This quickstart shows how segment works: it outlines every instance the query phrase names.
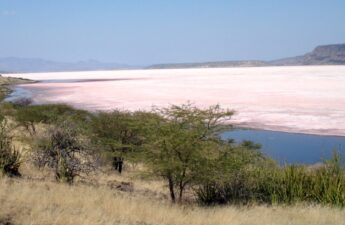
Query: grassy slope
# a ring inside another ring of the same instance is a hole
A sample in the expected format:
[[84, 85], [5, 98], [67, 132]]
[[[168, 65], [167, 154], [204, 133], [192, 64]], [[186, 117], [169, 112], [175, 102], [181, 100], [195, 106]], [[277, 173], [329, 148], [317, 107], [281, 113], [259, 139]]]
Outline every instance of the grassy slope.
[[[21, 169], [24, 178], [16, 179], [0, 178], [0, 222], [5, 221], [15, 225], [20, 224], [27, 225], [31, 224], [92, 225], [98, 224], [105, 225], [111, 224], [132, 225], [261, 225], [271, 225], [275, 224], [284, 225], [345, 225], [345, 210], [318, 206], [303, 205], [295, 206], [279, 206], [274, 207], [262, 206], [241, 207], [231, 206], [203, 208], [193, 203], [180, 205], [174, 205], [170, 203], [166, 186], [161, 180], [149, 180], [140, 178], [137, 172], [143, 169], [140, 165], [127, 167], [121, 176], [109, 168], [104, 168], [102, 173], [95, 174], [85, 180], [79, 179], [75, 185], [71, 185], [56, 183], [51, 171], [39, 171], [26, 162]], [[124, 183], [131, 184], [132, 190], [119, 190], [118, 185]]]
[[255, 206], [247, 208], [232, 207], [204, 208], [193, 206], [185, 207], [170, 204], [167, 200], [159, 200], [143, 195], [138, 195], [131, 193], [118, 191], [102, 185], [97, 187], [83, 184], [72, 186], [47, 181], [17, 180], [1, 179], [0, 184], [0, 221], [9, 221], [13, 224], [71, 224], [75, 225], [82, 224], [113, 224], [132, 225], [137, 224], [168, 225], [216, 225], [231, 224], [235, 225], [256, 224], [264, 225], [275, 224], [286, 225], [290, 224], [299, 225], [338, 225], [345, 224], [345, 210], [326, 208], [318, 206], [274, 207]]

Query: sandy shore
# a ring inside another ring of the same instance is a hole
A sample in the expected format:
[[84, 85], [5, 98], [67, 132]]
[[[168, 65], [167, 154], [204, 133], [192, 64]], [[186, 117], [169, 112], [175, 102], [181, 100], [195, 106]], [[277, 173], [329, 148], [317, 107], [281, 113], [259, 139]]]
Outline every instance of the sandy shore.
[[248, 68], [196, 69], [152, 70], [105, 71], [89, 72], [42, 73], [28, 74], [9, 74], [8, 76], [38, 80], [73, 79], [88, 79], [90, 82], [58, 83], [40, 83], [20, 85], [24, 88], [31, 89], [35, 101], [44, 103], [55, 102], [62, 102], [71, 104], [77, 107], [93, 110], [108, 110], [116, 108], [134, 110], [140, 109], [149, 110], [153, 105], [160, 106], [167, 106], [171, 104], [179, 104], [190, 101], [201, 107], [219, 103], [224, 107], [233, 109], [238, 112], [234, 117], [234, 122], [243, 126], [265, 129], [326, 135], [336, 135], [345, 136], [345, 66], [306, 66], [302, 67], [270, 67]]

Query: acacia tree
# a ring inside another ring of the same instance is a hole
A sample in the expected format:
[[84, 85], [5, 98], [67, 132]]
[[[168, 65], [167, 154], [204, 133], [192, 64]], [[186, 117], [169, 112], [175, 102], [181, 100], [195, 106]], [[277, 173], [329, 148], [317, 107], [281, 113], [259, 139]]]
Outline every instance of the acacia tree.
[[19, 126], [21, 126], [25, 128], [28, 133], [32, 136], [36, 134], [36, 128], [35, 124], [41, 122], [43, 119], [41, 114], [39, 110], [38, 111], [36, 106], [31, 107], [29, 106], [24, 106], [26, 107], [21, 107], [17, 109], [15, 115], [15, 119]]
[[73, 183], [75, 177], [90, 173], [96, 169], [96, 164], [94, 151], [84, 141], [80, 131], [69, 122], [65, 122], [59, 126], [53, 127], [48, 131], [46, 136], [42, 137], [38, 140], [37, 146], [34, 157], [35, 164], [40, 167], [44, 167], [46, 166], [55, 170], [55, 176], [57, 181]]
[[16, 110], [14, 114], [14, 117], [18, 125], [25, 128], [29, 133], [32, 136], [36, 135], [36, 125], [40, 123], [49, 124], [58, 124], [62, 121], [65, 121], [66, 119], [70, 119], [74, 121], [74, 123], [79, 123], [80, 126], [91, 120], [92, 115], [89, 113], [83, 110], [74, 109], [73, 107], [63, 104], [58, 104], [36, 105], [28, 105], [16, 104], [15, 107]]
[[113, 158], [113, 166], [121, 172], [121, 167], [117, 168], [118, 159], [119, 161], [120, 159], [122, 164], [124, 157], [136, 151], [137, 148], [141, 146], [142, 142], [142, 137], [140, 133], [141, 128], [139, 124], [141, 123], [139, 118], [140, 112], [134, 113], [123, 111], [115, 110], [111, 112], [100, 112], [93, 118], [92, 125], [93, 142], [102, 146]]
[[181, 201], [186, 188], [198, 179], [200, 170], [207, 165], [208, 160], [217, 155], [217, 146], [219, 142], [218, 134], [225, 129], [229, 129], [230, 125], [227, 125], [234, 111], [222, 109], [219, 105], [212, 106], [206, 109], [200, 109], [190, 104], [185, 104], [180, 106], [174, 105], [168, 108], [156, 109], [154, 111], [158, 116], [149, 118], [146, 123], [146, 130], [145, 153], [146, 161], [154, 174], [162, 177], [167, 181], [171, 199], [174, 203], [177, 199]]

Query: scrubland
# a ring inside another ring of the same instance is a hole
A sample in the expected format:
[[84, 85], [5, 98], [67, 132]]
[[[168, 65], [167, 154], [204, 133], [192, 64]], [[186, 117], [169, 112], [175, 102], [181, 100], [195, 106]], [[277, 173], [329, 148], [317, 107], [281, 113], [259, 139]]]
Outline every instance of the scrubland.
[[226, 224], [233, 225], [267, 225], [271, 224], [288, 225], [339, 225], [344, 224], [345, 213], [344, 209], [324, 207], [316, 205], [276, 206], [237, 206], [201, 207], [197, 205], [188, 203], [180, 205], [170, 203], [164, 192], [164, 184], [160, 182], [147, 183], [137, 178], [133, 179], [127, 174], [121, 176], [115, 175], [103, 176], [103, 180], [132, 182], [133, 191], [123, 191], [113, 188], [106, 183], [96, 185], [79, 183], [72, 185], [57, 183], [48, 179], [12, 179], [4, 178], [0, 180], [0, 223], [7, 224], [39, 225], [51, 224], [92, 225], [96, 224], [147, 225], [222, 225]]

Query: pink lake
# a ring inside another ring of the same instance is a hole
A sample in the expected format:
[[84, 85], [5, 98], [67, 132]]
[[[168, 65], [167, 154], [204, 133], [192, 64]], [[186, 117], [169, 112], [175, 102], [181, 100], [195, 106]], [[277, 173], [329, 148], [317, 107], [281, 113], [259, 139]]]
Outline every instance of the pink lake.
[[20, 85], [20, 88], [30, 93], [35, 103], [51, 103], [60, 102], [70, 104], [80, 108], [91, 110], [109, 110], [117, 108], [128, 110], [150, 110], [153, 105], [159, 107], [185, 103], [189, 101], [201, 107], [218, 104], [225, 108], [235, 109], [236, 114], [233, 118], [234, 123], [241, 126], [271, 130], [313, 134], [345, 136], [345, 66], [298, 66], [294, 67], [271, 67], [182, 69], [148, 70], [97, 71], [79, 72], [10, 74], [5, 76], [20, 77], [43, 81], [39, 83]]

